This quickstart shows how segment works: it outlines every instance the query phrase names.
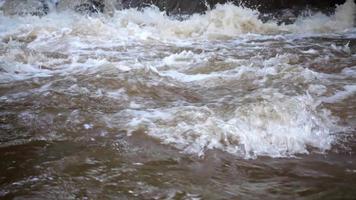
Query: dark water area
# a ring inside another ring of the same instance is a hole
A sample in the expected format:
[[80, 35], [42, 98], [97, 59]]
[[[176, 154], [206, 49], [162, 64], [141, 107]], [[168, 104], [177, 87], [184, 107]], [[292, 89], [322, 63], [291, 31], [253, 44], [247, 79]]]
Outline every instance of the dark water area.
[[1, 177], [7, 177], [2, 179], [2, 191], [5, 199], [13, 197], [51, 199], [181, 199], [233, 199], [237, 198], [252, 199], [268, 198], [287, 199], [291, 198], [300, 199], [353, 199], [355, 195], [355, 175], [354, 168], [355, 156], [348, 154], [330, 153], [326, 156], [316, 155], [302, 156], [296, 159], [283, 159], [261, 158], [250, 160], [238, 159], [223, 152], [208, 152], [204, 159], [200, 159], [183, 155], [148, 138], [142, 137], [137, 137], [126, 143], [128, 150], [123, 147], [117, 149], [85, 143], [73, 142], [34, 142], [24, 145], [18, 145], [8, 148], [2, 148], [1, 152], [3, 156]]
[[332, 16], [319, 13], [298, 17], [293, 23], [286, 25], [273, 20], [261, 22], [259, 12], [230, 4], [218, 6], [204, 14], [196, 14], [182, 21], [173, 18], [155, 8], [118, 10], [112, 15], [84, 15], [68, 11], [54, 12], [44, 16], [14, 16], [0, 15], [0, 199], [257, 199], [356, 199], [356, 51], [355, 4], [348, 0], [343, 6], [339, 6]]

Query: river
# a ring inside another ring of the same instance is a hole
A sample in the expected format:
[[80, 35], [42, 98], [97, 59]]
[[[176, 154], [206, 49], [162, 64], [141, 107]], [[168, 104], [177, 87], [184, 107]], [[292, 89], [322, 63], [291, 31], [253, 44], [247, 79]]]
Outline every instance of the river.
[[349, 0], [329, 16], [319, 13], [300, 16], [291, 24], [281, 24], [274, 20], [263, 22], [259, 19], [257, 11], [228, 4], [220, 5], [204, 14], [196, 14], [180, 21], [152, 7], [141, 10], [131, 9], [117, 11], [112, 15], [83, 15], [68, 11], [52, 12], [45, 16], [6, 16], [0, 13], [0, 198], [7, 199], [272, 199], [356, 199], [356, 49], [355, 4]]

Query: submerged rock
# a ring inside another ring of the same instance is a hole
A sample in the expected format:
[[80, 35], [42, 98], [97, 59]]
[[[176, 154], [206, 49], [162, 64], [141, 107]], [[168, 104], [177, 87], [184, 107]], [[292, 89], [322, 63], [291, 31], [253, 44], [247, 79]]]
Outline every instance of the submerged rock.
[[46, 14], [49, 12], [49, 8], [48, 3], [44, 0], [5, 0], [2, 6], [3, 13], [6, 15], [36, 15], [41, 16]]
[[36, 15], [41, 16], [47, 14], [51, 9], [59, 11], [69, 10], [73, 10], [77, 12], [84, 13], [94, 13], [103, 12], [108, 13], [113, 12], [115, 8], [118, 8], [117, 3], [122, 1], [112, 0], [6, 0], [2, 2], [1, 10], [2, 8], [4, 15]]
[[56, 7], [58, 11], [71, 10], [73, 10], [82, 13], [86, 13], [101, 12], [103, 11], [103, 7], [104, 5], [97, 2], [98, 1], [86, 0], [61, 0], [57, 2]]
[[113, 13], [115, 9], [136, 8], [140, 9], [152, 5], [156, 6], [161, 10], [166, 12], [171, 15], [187, 15], [195, 13], [204, 13], [206, 10], [214, 8], [215, 5], [220, 4], [228, 3], [228, 2], [254, 9], [258, 9], [263, 14], [268, 14], [263, 16], [274, 17], [291, 19], [295, 16], [300, 14], [301, 11], [306, 9], [322, 11], [327, 13], [332, 12], [337, 4], [341, 4], [345, 2], [345, 0], [329, 0], [325, 1], [319, 0], [5, 0], [2, 8], [5, 15], [21, 15], [25, 14], [38, 15], [44, 15], [48, 13], [51, 7], [55, 8], [57, 11], [72, 10], [82, 13], [96, 13], [101, 12], [111, 14]]
[[116, 9], [121, 9], [123, 8], [121, 2], [121, 0], [58, 0], [57, 4], [56, 2], [56, 7], [58, 11], [69, 10], [73, 10], [77, 12], [89, 14], [87, 13], [96, 13], [100, 12], [108, 14], [112, 14], [115, 10]]
[[208, 4], [203, 0], [121, 0], [121, 4], [122, 4], [124, 8], [129, 8], [133, 7], [142, 8], [148, 6], [154, 5], [158, 7], [160, 9], [165, 11], [169, 14], [186, 14], [201, 13], [207, 10], [208, 8]]
[[257, 9], [263, 13], [269, 13], [277, 11], [283, 9], [303, 9], [308, 8], [322, 10], [328, 10], [335, 7], [335, 5], [344, 3], [345, 0], [286, 0], [121, 0], [121, 2], [125, 8], [133, 7], [137, 7], [139, 8], [151, 5], [155, 5], [161, 9], [167, 11], [167, 13], [176, 14], [185, 14], [202, 13], [208, 9], [212, 8], [217, 4], [221, 4], [230, 2], [239, 5], [245, 6], [249, 8]]
[[153, 5], [158, 7], [161, 11], [166, 11], [168, 15], [188, 15], [196, 13], [203, 13], [208, 10], [214, 8], [217, 4], [232, 3], [236, 5], [258, 10], [260, 13], [260, 19], [267, 21], [271, 19], [275, 19], [280, 23], [285, 23], [287, 24], [292, 23], [296, 20], [298, 16], [308, 13], [307, 11], [315, 12], [320, 11], [326, 14], [330, 14], [334, 12], [336, 5], [345, 3], [347, 1], [345, 0], [274, 0], [119, 0], [123, 8], [130, 8], [132, 7], [141, 8]]

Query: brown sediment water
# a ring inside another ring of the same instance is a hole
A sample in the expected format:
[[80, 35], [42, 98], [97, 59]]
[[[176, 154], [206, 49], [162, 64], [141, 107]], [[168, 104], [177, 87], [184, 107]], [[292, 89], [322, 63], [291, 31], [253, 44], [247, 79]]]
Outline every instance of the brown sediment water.
[[112, 16], [85, 16], [69, 12], [49, 14], [43, 17], [27, 16], [0, 16], [0, 198], [9, 199], [262, 199], [354, 199], [356, 195], [356, 32], [354, 24], [355, 6], [352, 1], [348, 1], [331, 16], [319, 14], [298, 18], [294, 24], [280, 25], [273, 21], [261, 22], [256, 11], [228, 4], [219, 6], [203, 15], [194, 15], [183, 21], [173, 19], [153, 8], [137, 11], [133, 9], [118, 11]]

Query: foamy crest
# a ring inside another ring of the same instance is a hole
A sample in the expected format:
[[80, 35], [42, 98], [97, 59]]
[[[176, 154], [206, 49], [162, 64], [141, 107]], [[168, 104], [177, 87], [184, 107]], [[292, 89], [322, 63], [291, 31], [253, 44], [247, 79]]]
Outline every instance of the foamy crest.
[[184, 152], [202, 156], [206, 150], [213, 149], [219, 149], [234, 154], [248, 158], [259, 156], [281, 157], [294, 155], [300, 153], [308, 153], [307, 147], [313, 147], [323, 151], [330, 149], [333, 141], [333, 137], [332, 132], [335, 127], [332, 119], [327, 111], [323, 110], [318, 110], [316, 105], [310, 96], [288, 97], [283, 95], [270, 100], [266, 100], [254, 103], [246, 103], [237, 107], [233, 112], [226, 116], [219, 115], [216, 111], [208, 107], [203, 107], [183, 106], [159, 110], [137, 111], [124, 111], [133, 118], [128, 124], [128, 128], [132, 131], [143, 128], [147, 129], [148, 134], [159, 139], [164, 143], [173, 145]]
[[182, 65], [193, 64], [199, 62], [204, 59], [205, 56], [201, 56], [193, 53], [194, 52], [188, 51], [182, 51], [182, 52], [175, 54], [170, 55], [164, 58], [162, 61], [164, 65], [173, 66], [178, 66], [182, 67]]
[[354, 27], [354, 19], [356, 12], [356, 4], [351, 0], [347, 0], [344, 4], [337, 6], [336, 11], [335, 9], [335, 14], [330, 16], [325, 16], [327, 15], [321, 13], [317, 13], [311, 16], [305, 17], [299, 17], [295, 23], [291, 25], [286, 26], [287, 30], [292, 32], [303, 33], [307, 32], [318, 33], [328, 32], [344, 30], [350, 28]]
[[169, 18], [164, 14], [153, 8], [148, 8], [141, 13], [131, 10], [118, 11], [115, 16], [121, 27], [127, 28], [130, 30], [134, 29], [141, 30], [141, 34], [145, 33], [145, 38], [159, 38], [163, 39], [176, 38], [192, 38], [221, 39], [234, 37], [248, 33], [270, 34], [281, 33], [318, 33], [340, 31], [353, 27], [355, 10], [355, 3], [349, 0], [344, 4], [337, 7], [334, 15], [330, 16], [320, 13], [307, 17], [299, 17], [295, 23], [291, 25], [277, 25], [276, 21], [271, 21], [264, 23], [258, 18], [259, 13], [251, 9], [239, 7], [231, 4], [217, 5], [214, 9], [207, 11], [204, 15], [196, 14], [183, 21], [179, 21]]
[[145, 38], [165, 39], [174, 38], [187, 38], [221, 39], [234, 37], [248, 33], [270, 34], [281, 33], [320, 33], [337, 31], [341, 31], [354, 26], [355, 3], [351, 0], [347, 0], [345, 4], [338, 6], [334, 15], [328, 16], [322, 13], [318, 13], [308, 17], [299, 17], [295, 23], [291, 25], [277, 25], [277, 22], [271, 21], [264, 23], [258, 18], [259, 13], [254, 10], [237, 6], [230, 4], [217, 5], [214, 9], [207, 11], [204, 15], [196, 14], [183, 21], [178, 21], [168, 17], [163, 13], [154, 8], [147, 8], [142, 12], [138, 12], [132, 9], [117, 12], [114, 18], [118, 22], [121, 28], [126, 28], [132, 31], [135, 35], [137, 30], [141, 30], [142, 35], [144, 32]]
[[[51, 23], [51, 27], [56, 29], [65, 27], [71, 30], [72, 34], [81, 35], [94, 35], [125, 39], [126, 38], [145, 39], [172, 39], [183, 38], [187, 39], [192, 38], [215, 39], [230, 37], [235, 37], [247, 33], [272, 34], [290, 32], [288, 33], [313, 32], [319, 33], [322, 32], [341, 31], [354, 26], [355, 3], [351, 0], [347, 0], [345, 4], [338, 6], [334, 15], [328, 16], [320, 13], [307, 17], [299, 17], [295, 23], [291, 25], [277, 25], [277, 22], [271, 21], [264, 23], [258, 18], [258, 11], [229, 4], [218, 5], [213, 9], [208, 11], [204, 14], [195, 14], [183, 21], [176, 20], [168, 16], [154, 7], [145, 8], [142, 12], [135, 9], [118, 10], [113, 17], [91, 17], [79, 16], [68, 12], [58, 13], [52, 13], [46, 17], [35, 19], [36, 17], [27, 16], [21, 19], [29, 18], [29, 20], [20, 20], [1, 16], [3, 21], [9, 20], [13, 23], [20, 23], [15, 29], [22, 28], [21, 23], [30, 24], [34, 27], [42, 26], [44, 28]], [[60, 17], [55, 16], [60, 15]]]

